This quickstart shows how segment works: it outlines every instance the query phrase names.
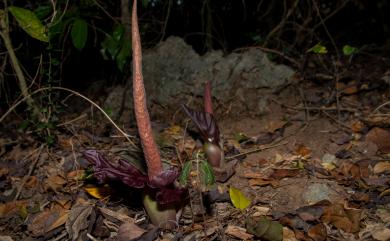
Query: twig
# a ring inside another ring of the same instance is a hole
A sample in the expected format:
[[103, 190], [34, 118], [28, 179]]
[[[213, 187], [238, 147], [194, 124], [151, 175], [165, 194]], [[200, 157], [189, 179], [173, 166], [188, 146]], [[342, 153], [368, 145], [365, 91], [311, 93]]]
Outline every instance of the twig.
[[9, 113], [11, 113], [14, 109], [28, 98], [40, 92], [48, 90], [60, 90], [69, 92], [85, 100], [91, 104], [99, 110], [109, 121], [127, 140], [131, 145], [138, 149], [138, 146], [135, 145], [133, 141], [131, 141], [127, 134], [115, 123], [101, 107], [87, 97], [73, 90], [62, 87], [44, 87], [46, 88], [41, 88], [31, 93], [27, 96], [22, 99], [9, 108], [7, 112], [2, 116], [0, 118], [0, 123], [7, 117]]
[[164, 23], [162, 31], [162, 36], [161, 34], [160, 42], [163, 41], [163, 40], [165, 36], [168, 20], [170, 16], [171, 8], [172, 4], [172, 0], [168, 0], [168, 6], [167, 13]]
[[117, 24], [119, 24], [119, 21], [114, 18], [100, 3], [96, 0], [93, 0], [94, 4], [101, 10], [110, 18]]
[[275, 145], [270, 145], [262, 147], [247, 151], [248, 152], [245, 152], [231, 156], [227, 157], [224, 158], [228, 160], [234, 159], [241, 156], [258, 152], [269, 149], [284, 145], [288, 144], [288, 142], [281, 142], [283, 143], [273, 144]]
[[29, 171], [27, 175], [23, 177], [22, 181], [20, 185], [17, 190], [17, 192], [13, 200], [14, 201], [16, 201], [19, 197], [22, 190], [26, 182], [33, 172], [35, 168], [36, 167], [38, 162], [41, 155], [41, 153], [45, 144], [42, 144], [40, 147], [36, 157], [30, 167]]
[[274, 99], [271, 99], [271, 100], [280, 105], [287, 108], [295, 110], [310, 110], [327, 111], [336, 111], [340, 110], [341, 111], [351, 112], [355, 112], [358, 110], [351, 108], [346, 108], [328, 107], [319, 107], [313, 106], [301, 107], [297, 107], [284, 104]]
[[380, 105], [373, 110], [369, 115], [369, 116], [374, 114], [375, 112], [380, 111], [378, 110], [385, 106], [390, 104], [390, 101], [389, 101], [387, 102], [386, 102]]
[[88, 114], [83, 113], [83, 114], [73, 119], [57, 125], [55, 126], [59, 127], [71, 124], [72, 123], [82, 119], [88, 116], [86, 115]]
[[341, 127], [343, 127], [347, 129], [349, 131], [351, 131], [351, 127], [350, 127], [339, 120], [333, 117], [325, 111], [322, 111], [322, 113], [326, 115], [329, 118], [335, 122]]
[[259, 46], [256, 46], [252, 47], [247, 47], [239, 48], [234, 51], [235, 52], [242, 50], [253, 48], [263, 50], [261, 51], [272, 53], [280, 56], [292, 63], [298, 67], [300, 66], [299, 62], [290, 57], [286, 56], [285, 54], [277, 50], [272, 49], [264, 47]]

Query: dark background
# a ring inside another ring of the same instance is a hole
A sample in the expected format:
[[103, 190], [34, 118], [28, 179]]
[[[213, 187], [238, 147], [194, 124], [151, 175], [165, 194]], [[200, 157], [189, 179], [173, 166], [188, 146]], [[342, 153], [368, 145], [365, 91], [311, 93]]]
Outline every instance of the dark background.
[[[296, 68], [304, 68], [304, 60], [308, 49], [319, 43], [328, 48], [328, 56], [334, 59], [340, 58], [340, 49], [347, 44], [360, 49], [366, 49], [379, 56], [384, 55], [389, 43], [389, 22], [390, 3], [386, 0], [371, 1], [361, 0], [342, 1], [338, 0], [325, 1], [317, 0], [294, 1], [210, 0], [191, 1], [185, 0], [149, 0], [139, 1], [139, 21], [144, 49], [151, 48], [161, 41], [172, 35], [184, 38], [200, 55], [212, 50], [222, 50], [227, 54], [236, 49], [257, 46], [275, 50], [297, 60], [303, 66], [292, 66]], [[25, 71], [30, 76], [38, 75], [31, 89], [47, 86], [64, 86], [80, 91], [85, 91], [96, 81], [103, 81], [107, 87], [125, 83], [130, 73], [131, 50], [121, 71], [113, 57], [103, 58], [102, 51], [102, 44], [105, 39], [121, 22], [121, 2], [92, 0], [72, 1], [57, 0], [56, 5], [56, 29], [52, 25], [53, 8], [50, 1], [7, 1], [8, 6], [18, 6], [39, 13], [42, 23], [47, 26], [51, 43], [43, 43], [28, 36], [18, 25], [14, 18], [9, 14], [10, 33], [17, 56]], [[12, 68], [6, 57], [4, 45], [0, 44], [0, 60], [2, 65], [1, 84], [1, 107], [5, 109], [20, 95]], [[71, 23], [77, 17], [88, 23], [88, 37], [85, 45], [80, 51], [73, 46], [70, 35]], [[282, 58], [273, 55], [273, 61], [288, 63]], [[0, 6], [4, 8], [4, 0]]]

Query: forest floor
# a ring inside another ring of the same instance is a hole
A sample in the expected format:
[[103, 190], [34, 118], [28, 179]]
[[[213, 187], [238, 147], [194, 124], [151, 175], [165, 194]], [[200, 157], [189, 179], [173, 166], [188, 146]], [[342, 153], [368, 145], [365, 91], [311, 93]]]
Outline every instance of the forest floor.
[[[250, 114], [240, 117], [224, 112], [216, 116], [220, 129], [223, 134], [227, 161], [237, 159], [235, 174], [223, 184], [203, 185], [200, 180], [201, 171], [194, 165], [189, 175], [187, 185], [190, 191], [174, 231], [161, 230], [152, 226], [142, 206], [138, 192], [119, 184], [110, 185], [100, 184], [92, 177], [92, 169], [82, 154], [84, 150], [93, 148], [114, 160], [119, 156], [137, 162], [142, 159], [142, 153], [133, 147], [102, 117], [79, 113], [74, 113], [62, 116], [59, 124], [51, 130], [55, 140], [54, 144], [48, 145], [44, 135], [40, 137], [37, 131], [19, 131], [15, 126], [21, 125], [16, 119], [0, 133], [0, 240], [225, 240], [377, 240], [390, 240], [390, 193], [389, 184], [390, 162], [389, 98], [390, 94], [385, 83], [374, 85], [372, 80], [362, 81], [349, 80], [338, 83], [336, 99], [334, 84], [321, 84], [310, 82], [293, 83], [278, 92], [268, 92], [267, 110], [262, 115]], [[164, 158], [168, 164], [181, 168], [185, 161], [191, 160], [196, 164], [195, 151], [200, 148], [196, 138], [188, 134], [188, 130], [197, 131], [186, 121], [172, 124], [161, 120], [155, 134]], [[136, 131], [134, 126], [125, 130], [137, 144]], [[234, 155], [227, 150], [234, 150]]]

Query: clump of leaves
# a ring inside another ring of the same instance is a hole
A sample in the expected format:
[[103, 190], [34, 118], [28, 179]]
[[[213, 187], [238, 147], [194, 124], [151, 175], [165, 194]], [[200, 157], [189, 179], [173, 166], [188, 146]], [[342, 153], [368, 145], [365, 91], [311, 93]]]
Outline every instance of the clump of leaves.
[[170, 169], [162, 171], [159, 175], [154, 177], [153, 179], [149, 179], [147, 175], [125, 160], [121, 159], [116, 163], [108, 160], [101, 154], [95, 150], [88, 150], [83, 153], [86, 159], [93, 165], [94, 175], [98, 180], [100, 182], [105, 182], [111, 180], [119, 180], [128, 186], [133, 188], [142, 189], [156, 200], [160, 205], [169, 205], [182, 202], [186, 195], [186, 189], [176, 186], [174, 183], [179, 174], [178, 169]]
[[215, 184], [215, 178], [212, 167], [210, 165], [204, 157], [204, 153], [198, 152], [196, 154], [196, 159], [187, 161], [183, 166], [182, 171], [178, 180], [179, 180], [180, 184], [184, 186], [187, 186], [191, 170], [196, 166], [198, 176], [201, 182], [201, 185], [206, 186], [206, 187]]
[[119, 24], [113, 30], [112, 34], [107, 34], [104, 40], [101, 45], [102, 47], [101, 52], [104, 58], [107, 59], [115, 60], [119, 70], [123, 71], [125, 66], [129, 59], [131, 54], [131, 41], [125, 37], [125, 29], [123, 25]]

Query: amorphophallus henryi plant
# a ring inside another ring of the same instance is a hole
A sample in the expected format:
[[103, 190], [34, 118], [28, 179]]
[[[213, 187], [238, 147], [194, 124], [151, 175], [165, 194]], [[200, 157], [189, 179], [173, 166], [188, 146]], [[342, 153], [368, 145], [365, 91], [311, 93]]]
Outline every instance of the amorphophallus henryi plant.
[[164, 170], [162, 164], [160, 153], [156, 143], [153, 137], [150, 118], [147, 108], [145, 91], [142, 72], [142, 53], [139, 29], [137, 15], [137, 0], [134, 0], [132, 12], [132, 37], [133, 59], [133, 88], [134, 110], [139, 134], [147, 167], [147, 175], [143, 173], [134, 166], [125, 160], [120, 160], [116, 163], [111, 162], [98, 152], [93, 150], [89, 150], [83, 153], [87, 160], [94, 164], [94, 175], [100, 181], [104, 181], [108, 179], [114, 179], [119, 180], [131, 187], [143, 189], [143, 204], [153, 224], [163, 228], [171, 229], [175, 227], [177, 222], [176, 217], [176, 210], [177, 206], [183, 203], [184, 197], [186, 190], [175, 185], [175, 181], [179, 174], [177, 169], [170, 169]]
[[214, 117], [212, 105], [211, 89], [211, 85], [210, 81], [205, 82], [204, 97], [204, 111], [196, 111], [191, 109], [185, 105], [183, 105], [183, 108], [187, 114], [192, 120], [196, 126], [202, 138], [203, 142], [203, 149], [211, 166], [213, 167], [214, 173], [217, 181], [224, 182], [231, 176], [234, 174], [234, 167], [238, 160], [233, 160], [228, 163], [225, 162], [223, 142], [220, 136], [220, 132], [216, 121]]

